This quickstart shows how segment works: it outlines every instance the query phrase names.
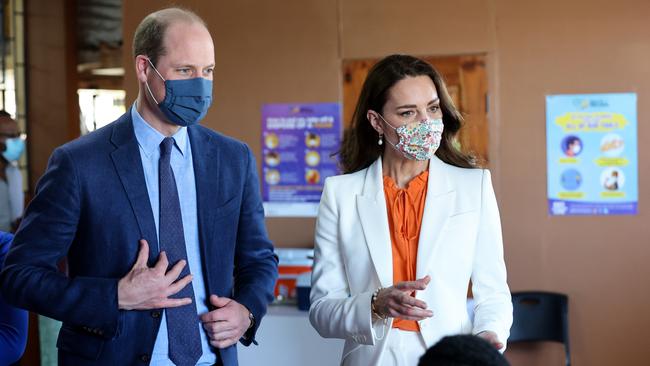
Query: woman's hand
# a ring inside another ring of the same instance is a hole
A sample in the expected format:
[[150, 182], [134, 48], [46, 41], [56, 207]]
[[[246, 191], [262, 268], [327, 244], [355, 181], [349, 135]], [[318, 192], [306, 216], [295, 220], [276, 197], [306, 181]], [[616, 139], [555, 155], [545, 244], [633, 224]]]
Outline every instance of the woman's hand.
[[427, 305], [424, 301], [417, 299], [413, 296], [416, 291], [425, 289], [430, 281], [430, 276], [425, 276], [424, 278], [413, 281], [400, 282], [388, 288], [383, 289], [378, 293], [374, 303], [375, 312], [382, 317], [390, 317], [418, 321], [433, 316], [433, 312], [427, 309]]
[[501, 341], [500, 342], [496, 333], [492, 331], [483, 331], [479, 333], [478, 332], [477, 336], [487, 341], [498, 350], [503, 349], [504, 345]]

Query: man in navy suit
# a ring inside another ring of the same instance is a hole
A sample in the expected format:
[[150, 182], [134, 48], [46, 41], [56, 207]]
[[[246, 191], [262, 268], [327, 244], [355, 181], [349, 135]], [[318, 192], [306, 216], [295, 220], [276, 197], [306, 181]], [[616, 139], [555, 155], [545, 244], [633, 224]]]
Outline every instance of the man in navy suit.
[[[15, 305], [63, 321], [57, 344], [60, 365], [237, 365], [236, 342], [255, 343], [255, 333], [270, 301], [277, 276], [277, 260], [265, 229], [255, 161], [247, 145], [198, 125], [211, 103], [214, 60], [213, 41], [204, 23], [195, 13], [172, 7], [148, 15], [136, 29], [133, 46], [139, 93], [136, 103], [125, 115], [104, 128], [57, 148], [26, 212], [0, 278], [3, 296]], [[57, 263], [67, 256], [68, 274], [57, 272]]]

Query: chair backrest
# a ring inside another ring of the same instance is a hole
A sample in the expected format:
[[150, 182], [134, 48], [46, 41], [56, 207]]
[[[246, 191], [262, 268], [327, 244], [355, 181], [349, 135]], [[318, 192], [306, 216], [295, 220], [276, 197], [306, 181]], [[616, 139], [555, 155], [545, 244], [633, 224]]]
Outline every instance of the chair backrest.
[[512, 293], [513, 311], [513, 323], [509, 339], [510, 342], [527, 341], [554, 341], [564, 343], [568, 340], [568, 300], [566, 295], [557, 293], [543, 292], [516, 292]]
[[568, 298], [565, 294], [546, 292], [537, 292], [530, 291], [526, 292], [516, 292], [512, 293], [513, 310], [513, 323], [508, 341], [510, 343], [526, 341], [553, 341], [563, 343], [565, 347], [566, 359], [566, 364], [570, 365], [569, 337], [568, 318]]

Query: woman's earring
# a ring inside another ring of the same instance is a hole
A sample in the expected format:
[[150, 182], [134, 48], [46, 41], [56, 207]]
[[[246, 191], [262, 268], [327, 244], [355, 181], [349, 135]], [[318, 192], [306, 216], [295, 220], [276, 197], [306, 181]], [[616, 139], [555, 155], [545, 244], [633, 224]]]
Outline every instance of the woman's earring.
[[383, 145], [383, 135], [380, 134], [379, 136], [378, 143], [379, 146]]

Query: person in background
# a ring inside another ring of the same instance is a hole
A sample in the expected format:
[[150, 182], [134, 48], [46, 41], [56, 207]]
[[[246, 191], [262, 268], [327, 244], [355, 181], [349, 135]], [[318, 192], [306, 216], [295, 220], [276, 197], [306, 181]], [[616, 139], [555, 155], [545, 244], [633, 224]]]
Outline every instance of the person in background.
[[0, 110], [0, 217], [0, 231], [11, 232], [16, 230], [23, 212], [24, 204], [23, 178], [17, 164], [20, 157], [24, 151], [25, 147], [24, 137], [19, 131], [18, 125], [5, 110]]
[[[427, 348], [446, 335], [473, 333], [488, 341], [497, 349], [504, 349], [512, 321], [512, 304], [506, 276], [499, 214], [489, 171], [476, 168], [472, 158], [457, 150], [452, 143], [461, 127], [462, 117], [452, 102], [441, 76], [431, 65], [419, 59], [404, 55], [391, 55], [378, 62], [370, 71], [363, 85], [350, 128], [345, 133], [339, 155], [344, 174], [325, 180], [316, 226], [310, 314], [310, 322], [322, 336], [346, 339], [341, 362], [345, 365], [415, 365]], [[470, 280], [476, 305], [474, 323], [470, 320], [466, 310], [467, 293]]]
[[456, 335], [445, 337], [433, 346], [429, 348], [425, 354], [421, 357], [418, 366], [509, 366], [507, 359], [498, 351], [482, 338], [471, 335]]
[[[4, 366], [12, 364], [20, 359], [26, 347], [28, 330], [28, 313], [24, 310], [15, 308], [7, 304], [0, 294], [0, 366]], [[0, 231], [0, 270], [2, 267], [6, 254], [10, 247], [13, 236], [9, 233]]]
[[[70, 365], [237, 365], [237, 342], [251, 345], [268, 304], [272, 301], [278, 263], [266, 231], [255, 160], [249, 146], [199, 125], [211, 105], [213, 72], [215, 64], [213, 40], [204, 22], [195, 13], [179, 8], [168, 8], [147, 15], [136, 29], [133, 43], [134, 71], [140, 89], [135, 104], [115, 122], [56, 149], [19, 228], [0, 277], [1, 292], [8, 302], [63, 322], [58, 339], [58, 365]], [[57, 272], [57, 263], [67, 257], [68, 274]]]

